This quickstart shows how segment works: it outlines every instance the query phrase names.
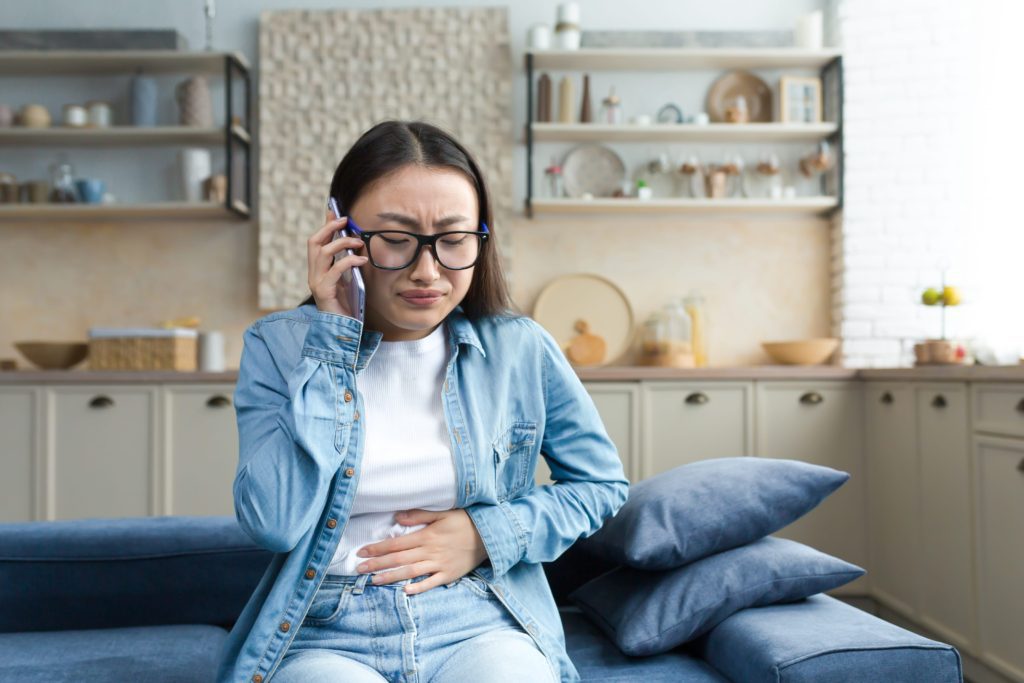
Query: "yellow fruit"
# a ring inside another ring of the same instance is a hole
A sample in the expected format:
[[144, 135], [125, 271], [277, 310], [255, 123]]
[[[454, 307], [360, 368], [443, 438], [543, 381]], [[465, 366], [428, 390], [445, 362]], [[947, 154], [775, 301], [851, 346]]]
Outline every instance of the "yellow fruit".
[[927, 288], [922, 295], [922, 302], [926, 305], [930, 306], [935, 305], [939, 302], [941, 295], [939, 291], [934, 288]]
[[961, 301], [960, 291], [955, 287], [947, 286], [943, 288], [942, 297], [942, 301], [945, 306], [957, 306]]

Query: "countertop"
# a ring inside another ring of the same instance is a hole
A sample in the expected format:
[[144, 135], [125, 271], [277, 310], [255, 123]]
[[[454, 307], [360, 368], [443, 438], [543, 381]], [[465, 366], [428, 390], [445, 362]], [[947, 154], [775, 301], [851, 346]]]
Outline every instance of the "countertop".
[[[939, 366], [904, 368], [846, 368], [838, 366], [803, 366], [769, 365], [684, 369], [635, 366], [612, 366], [576, 369], [582, 381], [674, 380], [678, 381], [725, 380], [745, 381], [754, 380], [788, 380], [793, 381], [858, 379], [900, 381], [1024, 381], [1024, 364], [1001, 366]], [[0, 384], [92, 383], [96, 384], [133, 383], [207, 383], [214, 384], [233, 383], [237, 381], [237, 369], [216, 372], [143, 371], [33, 370], [0, 371]]]

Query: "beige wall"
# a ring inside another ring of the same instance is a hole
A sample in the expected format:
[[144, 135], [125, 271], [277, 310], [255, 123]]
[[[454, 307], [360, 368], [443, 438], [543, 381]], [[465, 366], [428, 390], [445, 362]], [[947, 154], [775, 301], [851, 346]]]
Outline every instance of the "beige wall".
[[[769, 363], [759, 346], [761, 340], [829, 335], [829, 234], [823, 219], [704, 219], [621, 215], [612, 217], [592, 216], [517, 218], [508, 223], [513, 296], [528, 313], [539, 291], [552, 277], [571, 272], [596, 272], [616, 282], [631, 300], [638, 324], [668, 298], [695, 288], [703, 291], [708, 303], [711, 365]], [[0, 358], [17, 358], [20, 369], [31, 367], [13, 348], [14, 340], [86, 340], [88, 326], [155, 325], [169, 317], [200, 315], [203, 329], [222, 329], [226, 335], [228, 367], [237, 367], [244, 327], [267, 312], [256, 309], [257, 231], [254, 222], [155, 222], [85, 225], [45, 223], [5, 224], [0, 232]]]

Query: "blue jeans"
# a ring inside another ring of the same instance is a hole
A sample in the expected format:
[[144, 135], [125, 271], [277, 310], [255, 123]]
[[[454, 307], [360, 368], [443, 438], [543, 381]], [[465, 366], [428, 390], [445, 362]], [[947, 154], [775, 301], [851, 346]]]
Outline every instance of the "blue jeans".
[[405, 594], [404, 585], [428, 579], [428, 574], [378, 586], [369, 581], [372, 575], [326, 575], [309, 610], [270, 683], [521, 683], [557, 683], [549, 662], [537, 646], [484, 581], [472, 573], [415, 595]]

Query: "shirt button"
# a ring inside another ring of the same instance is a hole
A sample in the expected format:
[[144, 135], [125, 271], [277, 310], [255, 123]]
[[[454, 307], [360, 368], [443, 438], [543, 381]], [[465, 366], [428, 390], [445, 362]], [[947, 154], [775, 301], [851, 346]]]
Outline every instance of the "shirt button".
[[346, 403], [351, 401], [353, 397], [351, 393], [352, 392], [346, 391], [344, 395], [344, 399]]
[[353, 416], [354, 421], [358, 421], [360, 416], [360, 414], [358, 410], [354, 412], [354, 418]]
[[316, 573], [314, 569], [310, 568], [306, 570], [305, 574], [305, 578], [310, 579], [316, 578], [315, 577]]
[[258, 674], [254, 674], [251, 680], [252, 680], [253, 683], [262, 683], [263, 679], [262, 675]]
[[353, 476], [355, 472], [354, 468], [348, 467], [345, 471], [345, 476], [347, 477], [351, 477]]
[[290, 628], [290, 623], [287, 621], [285, 621], [281, 623], [279, 628], [283, 632], [288, 632]]
[[334, 519], [329, 519], [326, 523], [327, 527], [331, 529], [335, 528], [338, 522]]

